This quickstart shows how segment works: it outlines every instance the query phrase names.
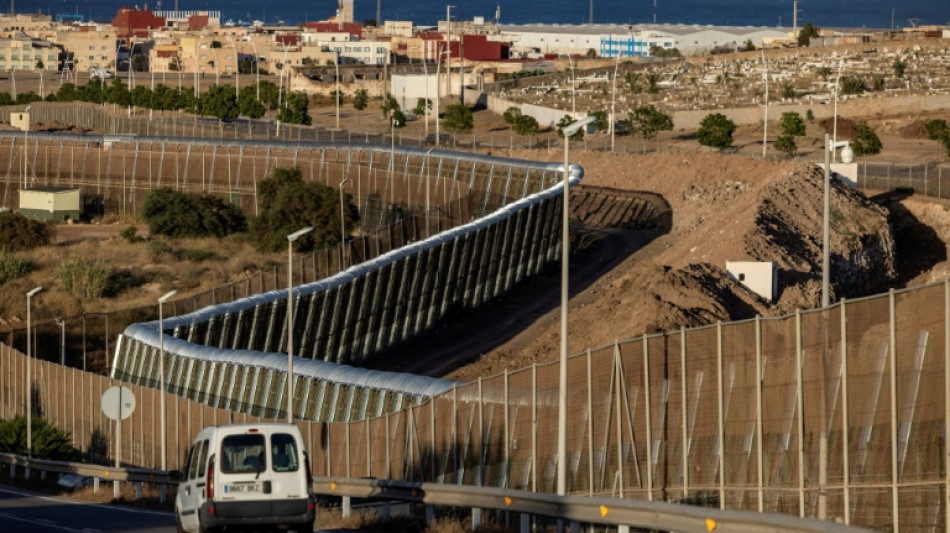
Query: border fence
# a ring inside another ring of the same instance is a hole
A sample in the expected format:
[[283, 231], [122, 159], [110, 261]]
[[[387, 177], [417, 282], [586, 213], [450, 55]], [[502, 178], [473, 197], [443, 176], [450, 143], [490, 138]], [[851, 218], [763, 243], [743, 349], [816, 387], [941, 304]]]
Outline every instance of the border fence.
[[[567, 487], [570, 494], [698, 503], [728, 509], [759, 510], [841, 521], [880, 530], [937, 531], [946, 529], [950, 419], [950, 281], [844, 302], [825, 309], [644, 336], [572, 356], [569, 360]], [[458, 386], [423, 403], [397, 412], [353, 422], [298, 422], [308, 440], [316, 474], [501, 487], [549, 492], [555, 489], [558, 364], [548, 363]], [[95, 400], [114, 380], [43, 361], [32, 360], [37, 369], [31, 389], [45, 417], [70, 432], [87, 453], [108, 426]], [[192, 435], [206, 424], [263, 420], [250, 414], [226, 411], [167, 394], [169, 465], [179, 468]], [[141, 409], [123, 424], [123, 456], [149, 468], [158, 464], [156, 407], [159, 390], [132, 386]], [[24, 413], [25, 356], [4, 345], [0, 351], [0, 397], [3, 417]]]

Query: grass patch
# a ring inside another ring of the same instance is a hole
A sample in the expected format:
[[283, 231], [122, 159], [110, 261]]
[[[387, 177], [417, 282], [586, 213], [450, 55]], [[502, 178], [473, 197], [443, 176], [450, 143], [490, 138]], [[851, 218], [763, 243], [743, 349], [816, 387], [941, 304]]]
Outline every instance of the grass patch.
[[212, 250], [204, 249], [185, 249], [181, 251], [180, 256], [184, 260], [197, 263], [208, 261], [218, 261], [222, 259], [222, 257]]
[[103, 261], [92, 262], [82, 257], [77, 257], [63, 261], [60, 265], [60, 283], [63, 289], [78, 298], [97, 298], [114, 295], [115, 291], [115, 271]]
[[28, 274], [33, 270], [34, 266], [33, 262], [23, 257], [14, 254], [6, 253], [0, 253], [0, 285], [8, 281], [22, 277]]

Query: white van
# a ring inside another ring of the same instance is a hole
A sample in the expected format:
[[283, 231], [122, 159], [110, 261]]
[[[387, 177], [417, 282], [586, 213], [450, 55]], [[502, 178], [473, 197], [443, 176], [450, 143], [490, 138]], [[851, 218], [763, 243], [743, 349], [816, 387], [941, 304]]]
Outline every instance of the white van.
[[175, 501], [176, 522], [179, 532], [206, 532], [225, 529], [280, 529], [310, 533], [313, 529], [315, 510], [309, 461], [299, 429], [293, 424], [263, 423], [214, 426], [205, 428], [199, 433], [190, 449]]

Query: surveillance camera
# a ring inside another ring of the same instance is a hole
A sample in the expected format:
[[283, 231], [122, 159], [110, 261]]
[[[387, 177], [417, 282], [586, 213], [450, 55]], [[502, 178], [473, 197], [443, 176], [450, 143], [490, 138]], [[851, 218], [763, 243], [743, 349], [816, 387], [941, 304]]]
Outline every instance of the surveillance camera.
[[841, 161], [846, 164], [848, 164], [852, 162], [854, 158], [854, 154], [853, 150], [850, 145], [848, 145], [841, 149]]

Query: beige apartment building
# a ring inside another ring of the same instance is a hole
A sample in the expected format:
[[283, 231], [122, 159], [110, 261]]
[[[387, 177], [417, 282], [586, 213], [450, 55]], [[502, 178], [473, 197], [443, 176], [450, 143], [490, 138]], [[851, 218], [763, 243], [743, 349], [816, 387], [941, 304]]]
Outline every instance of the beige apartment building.
[[38, 42], [31, 39], [22, 38], [20, 39], [0, 39], [0, 71], [20, 70], [19, 71], [57, 70], [59, 62], [59, 49], [48, 42]]
[[75, 30], [57, 32], [56, 41], [63, 49], [74, 70], [85, 72], [97, 67], [111, 69], [115, 68], [117, 57], [117, 35], [114, 29], [95, 29], [88, 27], [80, 27]]
[[233, 41], [226, 41], [207, 35], [182, 35], [179, 39], [179, 58], [182, 69], [186, 72], [197, 73], [214, 76], [230, 76], [236, 73], [238, 69], [238, 54]]

